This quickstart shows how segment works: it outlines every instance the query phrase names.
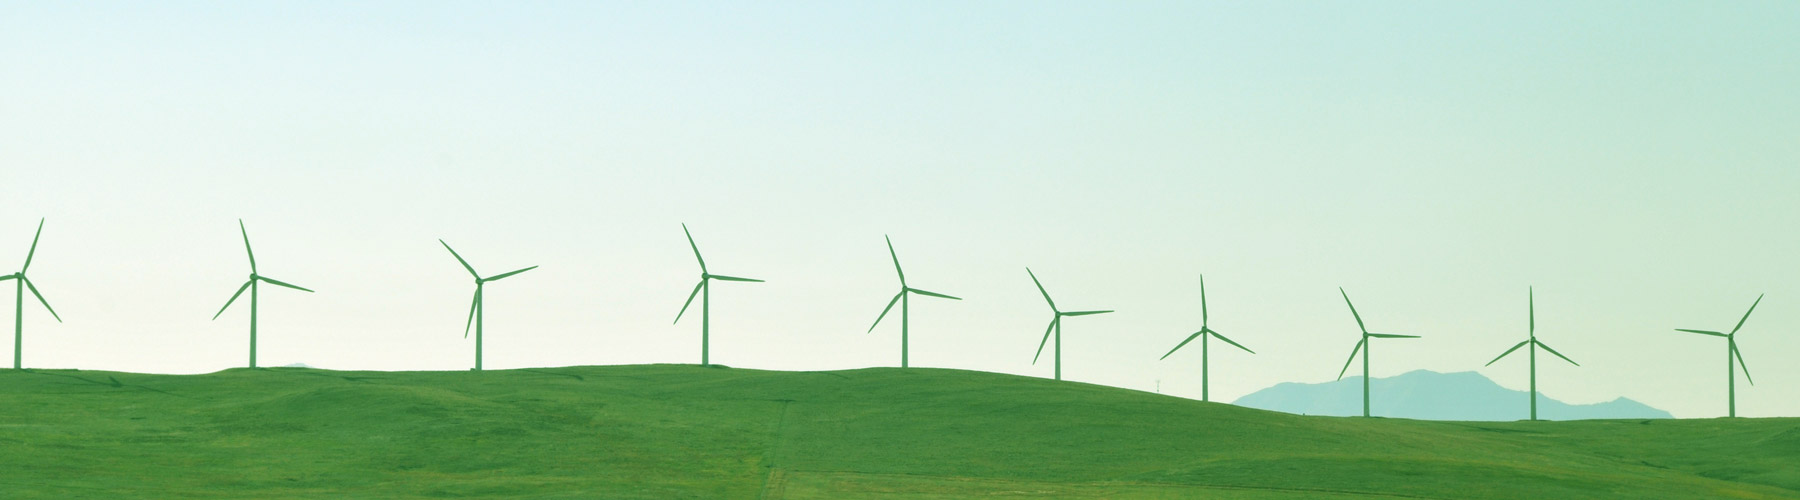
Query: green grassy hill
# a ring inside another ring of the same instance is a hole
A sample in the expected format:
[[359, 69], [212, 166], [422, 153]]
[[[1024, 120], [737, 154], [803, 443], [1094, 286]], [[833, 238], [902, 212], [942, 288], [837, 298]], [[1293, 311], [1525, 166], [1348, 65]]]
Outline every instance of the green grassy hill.
[[461, 372], [340, 372], [306, 369], [237, 370], [186, 376], [60, 370], [0, 371], [0, 498], [422, 498], [426, 497], [819, 499], [1072, 498], [1800, 498], [1800, 419], [1683, 420], [1471, 423], [1296, 416], [1091, 385], [969, 371], [926, 369], [871, 369], [835, 372], [776, 372], [680, 365], [652, 365]]

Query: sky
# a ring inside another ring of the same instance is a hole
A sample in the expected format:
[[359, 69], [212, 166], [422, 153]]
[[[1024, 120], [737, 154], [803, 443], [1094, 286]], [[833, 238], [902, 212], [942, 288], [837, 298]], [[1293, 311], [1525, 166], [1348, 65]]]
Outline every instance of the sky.
[[966, 299], [914, 298], [910, 317], [912, 365], [1051, 377], [1052, 361], [1032, 357], [1052, 314], [1025, 271], [1029, 267], [1064, 309], [1115, 309], [1116, 313], [1066, 319], [1062, 336], [1065, 379], [1199, 398], [1198, 346], [1157, 359], [1201, 325], [1199, 278], [1205, 274], [1211, 327], [1256, 351], [1211, 353], [1212, 399], [1227, 401], [1277, 383], [1332, 381], [1359, 337], [1338, 287], [1344, 287], [1371, 330], [1423, 336], [1375, 344], [1372, 375], [1476, 370], [1511, 389], [1528, 387], [1523, 357], [1482, 365], [1527, 336], [1527, 287], [1535, 287], [1538, 338], [1582, 365], [1541, 357], [1539, 389], [1571, 404], [1628, 397], [1688, 418], [1725, 414], [1724, 340], [1672, 329], [1728, 330], [1766, 292], [1738, 339], [1756, 385], [1737, 383], [1740, 416], [1800, 416], [1800, 331], [1800, 92], [1800, 4], [1789, 2], [28, 2], [0, 1], [0, 270], [22, 265], [40, 217], [47, 220], [29, 275], [64, 322], [27, 298], [23, 318], [26, 367], [200, 374], [246, 364], [248, 310], [240, 303], [211, 320], [249, 273], [236, 223], [245, 221], [262, 274], [318, 291], [261, 290], [258, 363], [352, 370], [466, 370], [475, 345], [461, 333], [474, 283], [437, 241], [446, 240], [484, 274], [542, 266], [486, 288], [486, 368], [699, 362], [699, 317], [671, 323], [700, 273], [680, 227], [686, 222], [713, 272], [768, 280], [713, 287], [712, 362], [773, 371], [898, 366], [898, 317], [864, 333], [899, 286], [882, 237], [890, 235], [912, 286]]

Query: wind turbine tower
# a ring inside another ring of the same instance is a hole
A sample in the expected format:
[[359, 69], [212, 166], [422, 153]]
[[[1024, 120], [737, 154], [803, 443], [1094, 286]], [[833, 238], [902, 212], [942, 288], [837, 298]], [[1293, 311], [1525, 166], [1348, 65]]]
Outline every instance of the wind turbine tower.
[[886, 240], [902, 287], [874, 322], [866, 333], [871, 332], [894, 306], [898, 302], [901, 306], [901, 368], [909, 367], [908, 353], [909, 295], [914, 294], [956, 300], [961, 300], [960, 298], [910, 287], [907, 283], [890, 238]]

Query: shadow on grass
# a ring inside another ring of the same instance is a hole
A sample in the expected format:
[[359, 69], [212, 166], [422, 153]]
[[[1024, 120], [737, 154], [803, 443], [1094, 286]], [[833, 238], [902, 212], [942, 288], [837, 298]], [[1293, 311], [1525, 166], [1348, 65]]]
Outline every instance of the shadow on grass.
[[364, 382], [370, 380], [382, 380], [384, 377], [339, 375], [328, 373], [322, 373], [318, 371], [310, 369], [298, 368], [300, 369], [285, 369], [277, 370], [273, 369], [267, 370], [271, 372], [304, 375], [332, 378], [338, 378], [352, 382]]
[[576, 374], [563, 373], [538, 369], [528, 369], [518, 369], [518, 371], [542, 374], [560, 376], [573, 378], [579, 381], [585, 381], [585, 378]]
[[91, 384], [115, 388], [127, 388], [138, 389], [161, 394], [188, 399], [198, 400], [198, 398], [174, 393], [142, 385], [131, 385], [122, 383], [113, 376], [108, 375], [105, 382], [71, 374], [48, 372], [26, 369], [20, 371], [25, 373], [58, 377], [72, 379]]

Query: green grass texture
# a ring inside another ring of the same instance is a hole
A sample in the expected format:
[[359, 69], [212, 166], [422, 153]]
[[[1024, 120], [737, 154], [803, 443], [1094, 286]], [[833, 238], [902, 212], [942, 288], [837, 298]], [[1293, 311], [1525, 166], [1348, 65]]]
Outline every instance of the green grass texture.
[[205, 375], [157, 375], [77, 370], [0, 371], [0, 498], [607, 498], [616, 499], [1285, 498], [1707, 498], [1800, 498], [1800, 419], [1623, 420], [1558, 422], [1445, 422], [1290, 415], [1089, 384], [962, 370], [881, 368], [820, 372], [782, 372], [685, 365], [642, 365], [457, 372], [348, 372], [297, 368], [235, 369]]

